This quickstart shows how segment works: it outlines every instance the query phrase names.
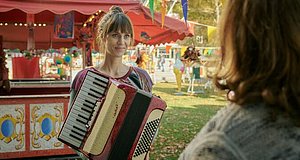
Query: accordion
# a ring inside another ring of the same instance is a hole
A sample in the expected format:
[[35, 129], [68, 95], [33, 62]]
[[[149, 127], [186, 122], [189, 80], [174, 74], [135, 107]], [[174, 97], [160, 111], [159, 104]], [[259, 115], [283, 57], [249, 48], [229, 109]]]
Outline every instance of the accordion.
[[166, 108], [166, 104], [163, 100], [156, 96], [127, 84], [117, 81], [99, 73], [88, 70], [78, 92], [75, 97], [62, 127], [58, 136], [59, 140], [76, 150], [82, 153], [90, 159], [107, 159], [111, 160], [122, 159], [144, 159], [149, 150], [158, 128], [164, 111]]

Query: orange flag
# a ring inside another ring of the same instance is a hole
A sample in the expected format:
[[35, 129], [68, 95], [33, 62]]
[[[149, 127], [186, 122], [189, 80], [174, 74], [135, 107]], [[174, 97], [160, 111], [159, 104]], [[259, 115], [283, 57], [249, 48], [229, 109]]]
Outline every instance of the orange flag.
[[167, 7], [166, 0], [162, 0], [161, 7], [161, 13], [162, 27], [163, 29], [165, 18]]
[[166, 54], [169, 54], [169, 52], [172, 46], [168, 45], [165, 46], [166, 50]]

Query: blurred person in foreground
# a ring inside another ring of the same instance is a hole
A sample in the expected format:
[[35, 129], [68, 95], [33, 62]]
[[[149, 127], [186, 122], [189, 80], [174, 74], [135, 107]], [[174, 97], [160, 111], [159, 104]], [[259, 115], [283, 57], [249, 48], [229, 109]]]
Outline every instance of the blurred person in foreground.
[[[188, 145], [178, 159], [192, 160], [199, 159], [211, 160], [268, 160], [273, 159], [300, 160], [300, 100], [300, 47], [300, 0], [228, 0], [225, 8], [223, 11], [223, 17], [220, 28], [220, 38], [223, 57], [220, 69], [215, 76], [215, 84], [220, 89], [229, 91], [227, 96], [230, 103], [219, 111], [202, 129], [194, 139]], [[226, 80], [226, 83], [221, 83], [221, 80]]]

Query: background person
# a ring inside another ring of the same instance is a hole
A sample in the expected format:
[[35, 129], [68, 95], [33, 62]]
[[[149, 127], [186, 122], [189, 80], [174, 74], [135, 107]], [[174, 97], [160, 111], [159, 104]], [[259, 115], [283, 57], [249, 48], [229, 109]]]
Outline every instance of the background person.
[[[226, 8], [222, 11], [223, 15], [220, 30], [220, 37], [223, 56], [220, 69], [215, 76], [215, 83], [219, 89], [228, 90], [228, 98], [230, 102], [227, 107], [222, 109], [208, 122], [184, 150], [179, 159], [192, 160], [199, 159], [210, 160], [214, 159], [223, 160], [266, 160], [275, 159], [298, 160], [300, 159], [300, 80], [299, 67], [300, 69], [300, 0], [232, 0], [227, 2]], [[220, 79], [225, 79], [226, 83], [220, 83]]]
[[180, 53], [178, 53], [177, 49], [174, 50], [176, 51], [175, 54], [176, 52], [175, 62], [173, 66], [173, 72], [175, 75], [177, 87], [177, 92], [180, 93], [181, 93], [182, 76], [182, 75], [184, 71], [184, 65], [180, 59]]
[[160, 58], [159, 63], [161, 64], [159, 66], [161, 67], [161, 71], [164, 72], [165, 70], [165, 59], [164, 55], [161, 55]]

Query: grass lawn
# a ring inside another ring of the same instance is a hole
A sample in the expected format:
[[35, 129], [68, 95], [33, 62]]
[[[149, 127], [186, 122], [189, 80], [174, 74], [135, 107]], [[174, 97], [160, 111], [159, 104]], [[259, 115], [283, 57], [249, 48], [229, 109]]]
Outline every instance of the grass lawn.
[[[164, 100], [165, 100], [168, 106], [164, 113], [158, 135], [155, 140], [150, 153], [150, 160], [176, 160], [185, 147], [193, 138], [200, 130], [207, 121], [222, 107], [227, 104], [224, 91], [215, 92], [211, 90], [204, 90], [205, 92], [201, 94], [189, 95], [185, 92], [185, 94], [180, 96], [174, 94], [176, 91], [176, 87], [177, 87], [175, 83], [156, 83], [153, 89], [153, 94], [160, 96]], [[187, 84], [184, 84], [182, 91], [187, 91]], [[198, 89], [204, 88], [200, 85], [195, 87]]]

